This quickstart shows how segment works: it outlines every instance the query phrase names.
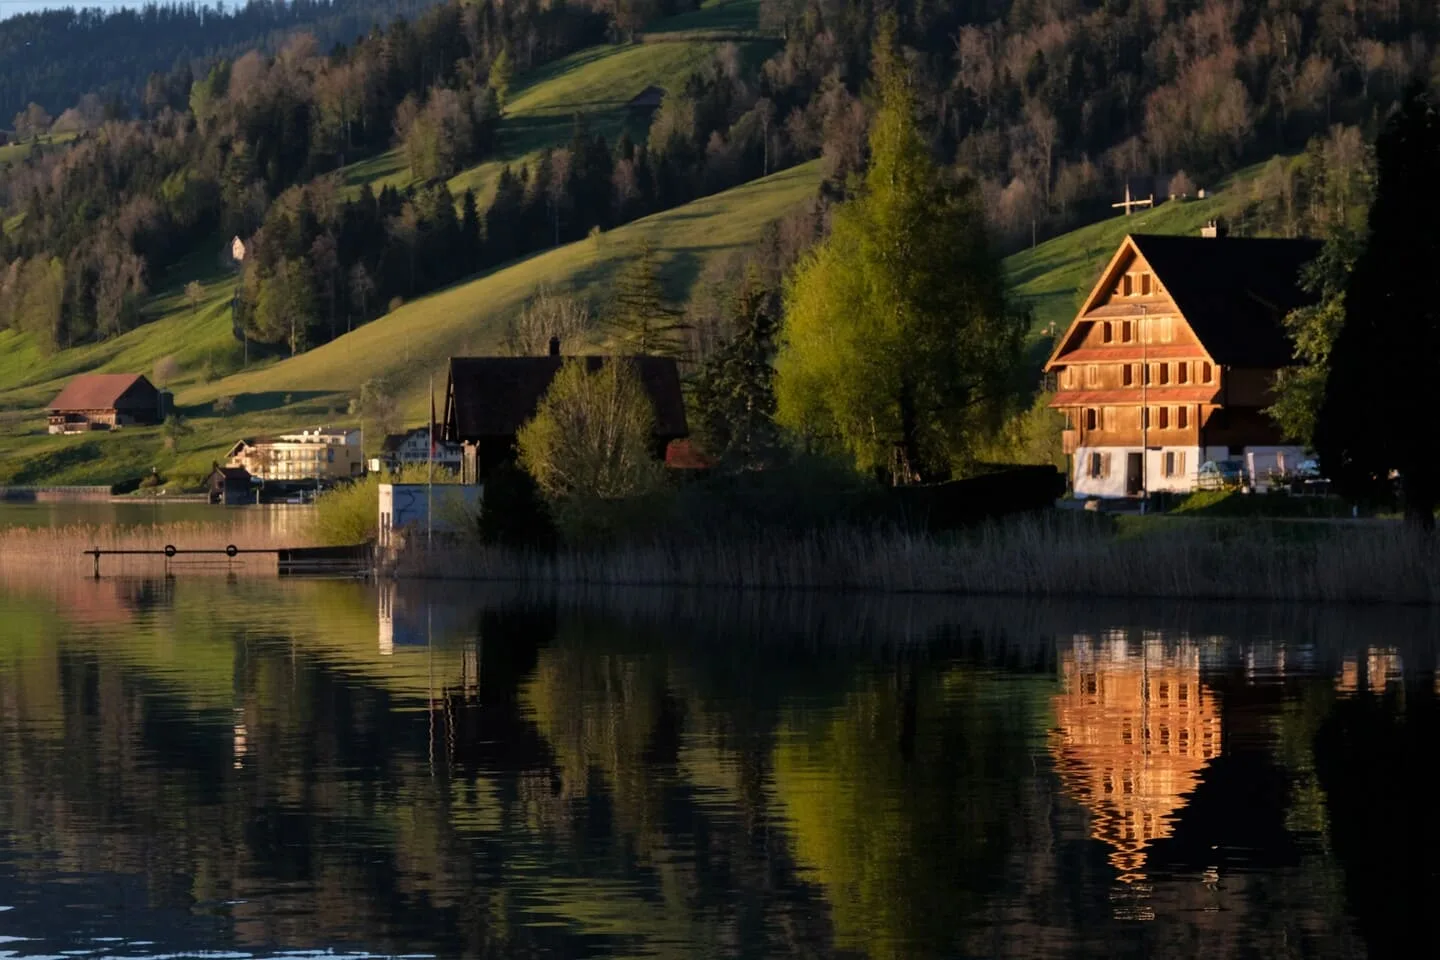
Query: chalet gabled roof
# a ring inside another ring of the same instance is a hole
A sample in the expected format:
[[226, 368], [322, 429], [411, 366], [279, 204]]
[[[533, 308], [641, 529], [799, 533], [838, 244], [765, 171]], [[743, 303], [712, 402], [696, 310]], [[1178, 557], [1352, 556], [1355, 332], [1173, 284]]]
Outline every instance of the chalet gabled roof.
[[[1217, 364], [1236, 367], [1277, 368], [1293, 363], [1293, 346], [1284, 332], [1283, 317], [1294, 308], [1314, 302], [1315, 298], [1300, 288], [1301, 269], [1318, 255], [1322, 245], [1316, 240], [1142, 235], [1128, 235], [1114, 254], [1066, 333], [1059, 339], [1046, 367], [1077, 362], [1074, 348], [1067, 351], [1085, 323], [1114, 318], [1139, 318], [1143, 312], [1142, 305], [1123, 303], [1098, 306], [1134, 256], [1140, 258], [1157, 277], [1165, 292], [1201, 343], [1204, 352]], [[1158, 357], [1165, 347], [1151, 344]]]
[[678, 439], [689, 435], [677, 366], [674, 359], [648, 356], [563, 358], [547, 357], [487, 357], [451, 358], [442, 438], [454, 442], [478, 441], [483, 438], [513, 438], [531, 417], [565, 359], [580, 359], [592, 373], [610, 359], [633, 364], [654, 408], [655, 418], [654, 436], [658, 439]]
[[1130, 238], [1176, 304], [1184, 318], [1216, 363], [1237, 367], [1277, 368], [1293, 363], [1293, 345], [1284, 332], [1283, 317], [1293, 309], [1315, 302], [1315, 297], [1300, 288], [1301, 270], [1321, 252], [1321, 241], [1302, 239], [1213, 238], [1137, 235]]
[[142, 384], [153, 390], [147, 378], [139, 374], [85, 374], [73, 378], [51, 402], [47, 409], [52, 411], [79, 410], [103, 410], [116, 408], [123, 397], [135, 387]]

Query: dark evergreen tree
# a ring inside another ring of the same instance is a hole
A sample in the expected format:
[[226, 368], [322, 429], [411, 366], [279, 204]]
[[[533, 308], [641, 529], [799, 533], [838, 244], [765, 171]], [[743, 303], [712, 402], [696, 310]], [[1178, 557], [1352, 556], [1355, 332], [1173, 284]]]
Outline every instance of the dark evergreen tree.
[[1393, 470], [1398, 472], [1407, 522], [1427, 530], [1434, 529], [1436, 505], [1440, 502], [1440, 458], [1431, 447], [1428, 408], [1434, 371], [1440, 367], [1440, 235], [1440, 188], [1434, 179], [1440, 168], [1440, 115], [1431, 99], [1416, 88], [1388, 123], [1377, 144], [1378, 185], [1368, 221], [1368, 241], [1353, 270], [1345, 300], [1345, 319], [1334, 346], [1324, 400], [1317, 423], [1316, 438], [1324, 469], [1352, 497], [1374, 496]]
[[686, 351], [685, 333], [687, 326], [683, 321], [681, 312], [667, 300], [661, 282], [653, 245], [647, 240], [617, 277], [610, 319], [611, 332], [622, 353], [682, 358]]
[[773, 369], [776, 325], [772, 295], [764, 289], [756, 269], [748, 272], [736, 296], [733, 308], [734, 335], [705, 362], [696, 381], [695, 404], [699, 414], [701, 441], [707, 451], [725, 462], [742, 467], [758, 465], [778, 446], [778, 434], [773, 420], [776, 406]]

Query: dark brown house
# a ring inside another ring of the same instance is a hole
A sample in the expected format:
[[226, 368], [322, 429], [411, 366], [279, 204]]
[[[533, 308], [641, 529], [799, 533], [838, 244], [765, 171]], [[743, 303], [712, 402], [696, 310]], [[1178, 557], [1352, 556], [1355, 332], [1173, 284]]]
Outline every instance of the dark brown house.
[[[462, 481], [475, 482], [499, 465], [514, 459], [517, 434], [523, 424], [531, 418], [565, 359], [558, 356], [539, 357], [479, 357], [451, 359], [443, 419], [443, 440], [463, 445]], [[669, 442], [689, 436], [677, 364], [670, 358], [640, 356], [623, 358], [591, 357], [578, 358], [592, 371], [611, 360], [633, 364], [654, 408], [653, 454], [663, 460]]]
[[164, 419], [167, 394], [157, 390], [142, 374], [86, 374], [73, 378], [47, 407], [49, 433], [56, 434], [115, 429], [128, 425], [158, 424]]
[[222, 467], [218, 463], [214, 465], [207, 482], [210, 503], [224, 505], [244, 505], [256, 502], [252, 484], [252, 476], [244, 467]]
[[627, 110], [633, 114], [650, 114], [659, 109], [666, 95], [666, 89], [655, 85], [649, 85], [632, 98], [626, 105]]

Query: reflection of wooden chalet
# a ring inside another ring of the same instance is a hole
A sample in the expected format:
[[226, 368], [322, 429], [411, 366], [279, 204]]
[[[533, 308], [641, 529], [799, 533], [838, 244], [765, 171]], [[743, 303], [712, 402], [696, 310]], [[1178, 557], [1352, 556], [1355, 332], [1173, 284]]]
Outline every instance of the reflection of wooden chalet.
[[167, 394], [156, 389], [145, 376], [137, 374], [86, 374], [73, 378], [48, 406], [48, 433], [55, 434], [115, 429], [128, 425], [156, 424], [164, 420]]
[[1145, 236], [1126, 237], [1050, 358], [1046, 370], [1055, 373], [1059, 385], [1051, 405], [1065, 413], [1064, 451], [1071, 456], [1073, 491], [1083, 496], [1124, 497], [1159, 490], [1193, 490], [1200, 465], [1207, 460], [1240, 459], [1253, 479], [1292, 469], [1305, 457], [1304, 448], [1286, 443], [1277, 426], [1263, 411], [1274, 402], [1270, 390], [1277, 370], [1294, 362], [1282, 322], [1287, 311], [1314, 300], [1298, 286], [1300, 270], [1319, 253], [1318, 241]]
[[[461, 357], [451, 358], [443, 421], [443, 440], [463, 445], [462, 481], [474, 483], [501, 464], [515, 459], [517, 432], [534, 414], [565, 358], [553, 355], [544, 357]], [[653, 453], [657, 460], [663, 459], [669, 442], [689, 436], [677, 366], [674, 359], [648, 356], [613, 358], [594, 356], [579, 358], [593, 372], [606, 362], [623, 362], [634, 367], [654, 409]]]
[[1148, 846], [1172, 835], [1176, 819], [1199, 784], [1203, 769], [1222, 752], [1221, 717], [1216, 697], [1201, 680], [1197, 651], [1183, 647], [1160, 654], [1077, 636], [1075, 646], [1062, 654], [1063, 692], [1054, 698], [1055, 732], [1051, 740], [1051, 754], [1066, 792], [1090, 811], [1092, 836], [1111, 847], [1109, 859], [1123, 882], [1144, 880]]

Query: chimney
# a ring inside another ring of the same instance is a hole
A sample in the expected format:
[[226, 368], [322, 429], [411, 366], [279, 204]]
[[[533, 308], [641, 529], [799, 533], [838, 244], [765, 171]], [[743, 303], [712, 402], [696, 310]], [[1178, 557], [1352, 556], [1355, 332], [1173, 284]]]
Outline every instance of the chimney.
[[554, 357], [559, 357], [561, 354], [561, 344], [558, 336], [552, 336], [549, 343], [549, 356]]

